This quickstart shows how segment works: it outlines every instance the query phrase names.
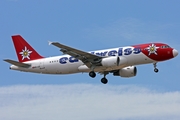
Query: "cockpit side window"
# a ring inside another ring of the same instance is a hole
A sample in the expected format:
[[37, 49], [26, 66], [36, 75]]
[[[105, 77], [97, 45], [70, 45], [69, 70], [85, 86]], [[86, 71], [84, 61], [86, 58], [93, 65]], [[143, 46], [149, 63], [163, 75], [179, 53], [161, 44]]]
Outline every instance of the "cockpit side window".
[[163, 45], [163, 46], [160, 47], [162, 48], [169, 48], [171, 47], [167, 45]]

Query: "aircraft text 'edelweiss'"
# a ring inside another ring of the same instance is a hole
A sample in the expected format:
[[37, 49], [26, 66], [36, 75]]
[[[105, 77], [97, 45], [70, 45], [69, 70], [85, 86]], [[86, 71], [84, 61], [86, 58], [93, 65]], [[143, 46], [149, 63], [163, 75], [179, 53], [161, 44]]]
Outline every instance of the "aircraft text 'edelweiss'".
[[46, 57], [48, 58], [43, 57], [38, 53], [19, 35], [13, 35], [12, 38], [17, 55], [19, 61], [10, 60], [10, 59], [3, 60], [11, 64], [10, 69], [22, 71], [26, 72], [30, 72], [48, 74], [69, 74], [83, 72], [88, 72], [90, 77], [94, 78], [97, 72], [105, 76], [100, 81], [105, 84], [109, 81], [105, 78], [107, 74], [111, 73], [115, 76], [127, 77], [131, 77], [136, 76], [137, 70], [136, 65], [153, 63], [155, 72], [159, 72], [155, 65], [159, 62], [171, 59], [177, 56], [178, 52], [176, 49], [172, 48], [166, 44], [162, 43], [152, 43], [142, 44], [131, 46], [121, 47], [109, 49], [95, 51], [87, 52], [70, 47], [57, 42], [49, 42], [49, 44], [53, 45], [59, 48], [65, 55], [58, 56], [52, 57]]

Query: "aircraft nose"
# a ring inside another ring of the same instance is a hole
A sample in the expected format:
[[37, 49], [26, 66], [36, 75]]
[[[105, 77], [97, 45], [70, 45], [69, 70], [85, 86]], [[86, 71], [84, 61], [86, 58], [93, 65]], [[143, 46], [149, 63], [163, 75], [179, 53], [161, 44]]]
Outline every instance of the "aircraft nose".
[[175, 49], [173, 49], [173, 55], [175, 58], [178, 54], [178, 51]]

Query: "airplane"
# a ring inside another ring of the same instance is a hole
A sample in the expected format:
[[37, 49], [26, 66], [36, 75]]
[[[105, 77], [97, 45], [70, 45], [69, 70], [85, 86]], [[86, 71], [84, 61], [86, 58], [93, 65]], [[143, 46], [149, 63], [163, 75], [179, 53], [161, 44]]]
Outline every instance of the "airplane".
[[106, 76], [107, 74], [111, 73], [115, 76], [119, 76], [127, 78], [136, 76], [137, 72], [136, 65], [147, 64], [153, 64], [154, 68], [154, 72], [158, 73], [157, 63], [174, 58], [178, 55], [178, 51], [176, 49], [172, 48], [168, 45], [163, 43], [152, 43], [142, 44], [130, 46], [114, 48], [109, 49], [86, 52], [81, 50], [64, 45], [58, 42], [49, 42], [49, 46], [50, 45], [56, 46], [64, 54], [60, 56], [49, 57], [45, 57], [41, 56], [38, 52], [25, 41], [24, 38], [19, 35], [13, 35], [12, 38], [18, 59], [18, 61], [13, 60], [9, 59], [5, 59], [3, 60], [11, 64], [10, 69], [15, 70], [26, 72], [40, 73], [45, 74], [70, 74], [83, 72], [89, 73], [89, 77], [95, 78], [97, 72], [103, 75], [101, 82], [104, 84], [108, 83]]

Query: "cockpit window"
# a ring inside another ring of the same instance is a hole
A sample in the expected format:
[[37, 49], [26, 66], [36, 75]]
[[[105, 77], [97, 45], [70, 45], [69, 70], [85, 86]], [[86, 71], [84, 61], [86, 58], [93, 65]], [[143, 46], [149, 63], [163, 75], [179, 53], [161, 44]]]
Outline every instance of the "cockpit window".
[[162, 48], [169, 48], [171, 47], [167, 45], [163, 45], [163, 46], [160, 47]]

